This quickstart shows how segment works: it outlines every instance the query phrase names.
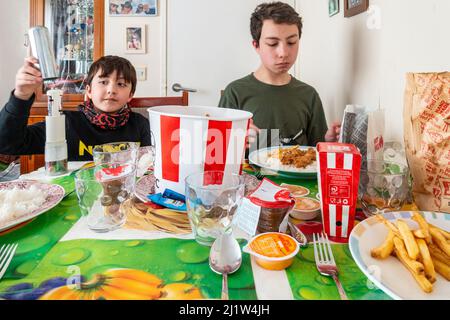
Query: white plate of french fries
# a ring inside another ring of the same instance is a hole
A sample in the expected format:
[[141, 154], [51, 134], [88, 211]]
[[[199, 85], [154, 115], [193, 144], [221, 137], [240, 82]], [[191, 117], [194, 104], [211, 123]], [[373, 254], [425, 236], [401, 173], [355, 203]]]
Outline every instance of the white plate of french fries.
[[349, 244], [351, 253], [357, 264], [367, 277], [383, 291], [394, 299], [419, 300], [450, 300], [450, 214], [431, 212], [406, 212], [392, 212], [370, 217], [354, 227], [350, 236]]

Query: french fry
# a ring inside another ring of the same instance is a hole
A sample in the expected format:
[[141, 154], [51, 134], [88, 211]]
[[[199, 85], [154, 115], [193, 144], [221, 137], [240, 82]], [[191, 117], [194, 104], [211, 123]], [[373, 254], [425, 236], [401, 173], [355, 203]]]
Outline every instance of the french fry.
[[414, 230], [413, 233], [416, 238], [423, 239], [427, 239], [427, 237], [426, 232], [422, 229], [416, 229], [418, 230]]
[[[426, 278], [424, 274], [419, 274], [413, 271], [410, 266], [408, 260], [409, 258], [406, 252], [402, 253], [398, 250], [396, 245], [395, 250], [395, 252], [397, 256], [397, 257], [404, 266], [408, 269], [415, 280], [419, 285], [423, 291], [427, 293], [431, 293], [433, 289], [433, 287], [430, 281]], [[398, 240], [402, 243], [402, 240], [396, 237], [393, 241]]]
[[405, 247], [403, 240], [397, 237], [394, 237], [393, 242], [394, 240], [395, 251], [397, 258], [407, 267], [410, 272], [418, 275], [422, 274], [423, 276], [424, 272], [424, 268], [423, 264], [414, 260], [410, 258]]
[[391, 230], [390, 229], [387, 237], [383, 243], [378, 247], [371, 250], [371, 256], [377, 259], [385, 259], [390, 256], [394, 249], [394, 244], [393, 240], [395, 236], [393, 231]]
[[397, 227], [391, 222], [385, 218], [381, 215], [376, 215], [377, 219], [381, 222], [393, 232], [397, 237], [401, 238], [400, 232], [399, 231]]
[[440, 231], [441, 230], [433, 227], [430, 228], [430, 233], [432, 237], [434, 243], [448, 256], [450, 256], [450, 246], [447, 242], [445, 238]]
[[450, 257], [445, 254], [441, 249], [434, 244], [432, 244], [427, 247], [429, 247], [430, 255], [432, 256], [433, 260], [438, 260], [445, 264], [450, 266]]
[[430, 282], [433, 283], [436, 281], [436, 272], [433, 263], [426, 241], [423, 239], [416, 239], [417, 244], [419, 248], [421, 259], [424, 266], [425, 275]]
[[412, 219], [417, 222], [421, 230], [423, 230], [425, 237], [427, 243], [431, 243], [432, 238], [429, 232], [429, 226], [427, 222], [423, 217], [422, 215], [415, 211], [413, 214]]
[[448, 281], [450, 281], [450, 266], [447, 265], [438, 260], [433, 260], [434, 265], [437, 272], [441, 275]]
[[450, 240], [450, 232], [447, 231], [440, 228], [429, 223], [428, 224], [430, 228], [434, 228], [438, 229], [445, 238], [445, 239]]
[[404, 241], [408, 255], [412, 260], [417, 260], [417, 259], [419, 255], [419, 249], [416, 242], [413, 234], [409, 228], [406, 222], [402, 220], [398, 220], [397, 222], [397, 226], [402, 237]]
[[385, 259], [389, 254], [396, 257], [408, 270], [423, 291], [430, 294], [433, 290], [433, 284], [438, 281], [437, 273], [450, 282], [450, 232], [446, 231], [427, 222], [418, 212], [414, 212], [412, 218], [420, 227], [416, 230], [412, 230], [405, 220], [398, 219], [396, 225], [381, 215], [377, 215], [377, 219], [381, 222], [388, 228], [389, 232], [383, 243], [379, 246], [371, 250], [371, 256], [377, 259]]

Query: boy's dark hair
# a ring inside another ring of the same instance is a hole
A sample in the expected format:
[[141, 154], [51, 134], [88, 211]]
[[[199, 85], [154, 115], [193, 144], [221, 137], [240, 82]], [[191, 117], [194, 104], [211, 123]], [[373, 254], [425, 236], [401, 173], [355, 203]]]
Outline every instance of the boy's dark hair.
[[107, 77], [115, 71], [117, 71], [117, 77], [122, 76], [127, 83], [131, 83], [132, 87], [131, 90], [131, 94], [135, 93], [137, 80], [136, 71], [134, 67], [131, 62], [124, 58], [117, 56], [108, 55], [102, 57], [93, 63], [90, 68], [86, 80], [86, 84], [90, 86], [94, 77], [97, 73], [97, 72], [101, 71], [100, 77]]
[[270, 3], [264, 3], [257, 6], [251, 17], [251, 21], [250, 26], [251, 32], [253, 39], [259, 44], [263, 26], [264, 20], [273, 20], [277, 24], [282, 24], [297, 25], [299, 32], [299, 38], [301, 37], [303, 24], [302, 23], [302, 19], [296, 11], [289, 5], [285, 3], [279, 2], [272, 2]]

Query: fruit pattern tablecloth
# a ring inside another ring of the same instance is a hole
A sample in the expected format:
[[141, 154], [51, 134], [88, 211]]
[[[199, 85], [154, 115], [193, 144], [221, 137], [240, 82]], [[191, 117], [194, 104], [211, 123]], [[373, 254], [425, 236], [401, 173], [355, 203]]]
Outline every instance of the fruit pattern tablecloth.
[[[130, 239], [126, 239], [127, 232], [133, 234], [133, 230], [122, 229], [116, 234], [98, 236], [78, 231], [84, 228], [75, 193], [70, 193], [73, 189], [73, 178], [69, 176], [53, 181], [64, 186], [68, 196], [56, 207], [32, 221], [0, 234], [0, 243], [19, 243], [18, 250], [4, 277], [0, 282], [0, 298], [5, 299], [24, 299], [28, 300], [41, 299], [219, 299], [221, 292], [221, 277], [210, 270], [208, 261], [209, 247], [201, 246], [191, 239], [184, 237], [180, 238], [153, 233], [147, 233], [140, 238], [136, 234]], [[332, 279], [320, 275], [315, 268], [312, 246], [300, 251], [291, 267], [280, 273], [287, 278], [288, 287], [284, 288], [274, 283], [275, 290], [270, 296], [281, 297], [290, 297], [294, 299], [340, 299]], [[244, 253], [242, 266], [237, 272], [229, 276], [230, 299], [252, 300], [267, 296], [266, 283], [281, 275], [272, 271], [255, 271], [257, 267], [248, 254]], [[350, 299], [389, 299], [385, 294], [368, 281], [353, 261], [347, 245], [337, 245], [332, 246], [341, 274], [341, 279]], [[302, 185], [310, 189], [313, 198], [317, 192], [317, 183], [313, 180], [283, 180], [277, 177], [271, 177], [277, 183], [285, 182]], [[245, 240], [240, 239], [240, 246], [245, 245]]]

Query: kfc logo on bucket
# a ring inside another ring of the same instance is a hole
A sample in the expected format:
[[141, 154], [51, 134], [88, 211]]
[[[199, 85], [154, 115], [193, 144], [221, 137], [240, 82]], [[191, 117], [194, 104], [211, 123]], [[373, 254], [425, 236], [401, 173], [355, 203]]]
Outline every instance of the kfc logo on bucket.
[[185, 193], [185, 179], [188, 175], [199, 172], [214, 171], [221, 171], [227, 174], [240, 174], [242, 170], [242, 163], [245, 155], [246, 137], [252, 113], [240, 110], [211, 107], [202, 107], [162, 106], [148, 109], [151, 133], [154, 140], [156, 154], [154, 172], [157, 182], [156, 186], [157, 192], [163, 192], [167, 188], [183, 194]]
[[318, 176], [319, 190], [321, 195], [322, 220], [325, 231], [332, 241], [341, 242], [348, 242], [348, 238], [353, 228], [354, 224], [360, 174], [361, 160], [361, 155], [359, 151], [355, 146], [350, 144], [330, 143], [319, 143], [317, 146], [317, 156], [319, 169]]

